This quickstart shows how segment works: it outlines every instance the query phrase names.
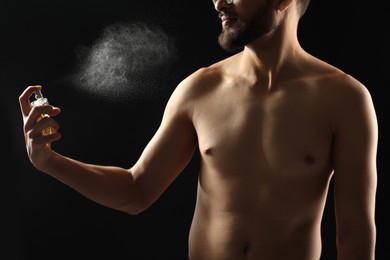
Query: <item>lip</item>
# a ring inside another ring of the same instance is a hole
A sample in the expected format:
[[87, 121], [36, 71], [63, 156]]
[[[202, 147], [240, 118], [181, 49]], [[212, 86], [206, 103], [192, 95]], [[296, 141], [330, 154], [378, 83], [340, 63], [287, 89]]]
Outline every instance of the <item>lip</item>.
[[236, 18], [234, 17], [224, 15], [220, 17], [222, 22], [222, 26], [224, 26], [225, 27], [230, 25], [236, 21]]

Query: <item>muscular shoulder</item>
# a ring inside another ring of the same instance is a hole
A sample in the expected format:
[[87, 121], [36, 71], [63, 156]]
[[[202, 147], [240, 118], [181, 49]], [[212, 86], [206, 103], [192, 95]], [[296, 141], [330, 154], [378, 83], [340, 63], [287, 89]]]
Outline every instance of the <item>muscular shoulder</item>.
[[364, 84], [349, 74], [346, 73], [340, 69], [328, 63], [312, 57], [302, 68], [304, 77], [310, 85], [315, 86], [315, 89], [319, 91], [321, 98], [326, 101], [327, 100], [334, 105], [340, 103], [340, 105], [352, 105], [353, 102], [365, 102], [371, 98], [368, 90]]
[[193, 97], [197, 97], [199, 95], [205, 94], [205, 93], [213, 90], [221, 82], [223, 74], [224, 68], [225, 70], [226, 64], [229, 59], [227, 59], [213, 64], [207, 67], [203, 67], [197, 70], [182, 81], [178, 86], [178, 90], [182, 89], [186, 92]]
[[324, 98], [325, 98], [334, 105], [339, 105], [338, 109], [339, 108], [354, 107], [359, 106], [363, 106], [368, 103], [371, 103], [371, 96], [369, 91], [367, 87], [361, 82], [352, 76], [343, 72], [339, 70], [335, 70], [334, 72], [324, 76], [319, 79], [318, 83], [324, 90]]
[[365, 120], [363, 118], [373, 117], [374, 111], [373, 104], [369, 90], [363, 83], [351, 75], [336, 67], [312, 56], [308, 56], [297, 67], [298, 80], [295, 86], [299, 86], [305, 90], [298, 93], [303, 94], [308, 93], [307, 97], [313, 100], [317, 105], [328, 117], [331, 121], [334, 127], [337, 125], [341, 126], [347, 124], [353, 119], [357, 121]]
[[169, 99], [166, 109], [170, 111], [174, 111], [176, 114], [181, 113], [187, 116], [191, 117], [193, 110], [194, 106], [198, 103], [202, 96], [206, 95], [212, 91], [220, 80], [219, 65], [212, 65], [208, 67], [203, 67], [197, 70], [182, 80], [175, 89]]
[[222, 78], [224, 65], [226, 63], [226, 59], [206, 67], [200, 68], [182, 80], [175, 89], [171, 97], [171, 102], [180, 102], [177, 104], [184, 105], [188, 109], [205, 96], [214, 91], [221, 85]]
[[364, 121], [373, 123], [376, 117], [372, 98], [368, 88], [361, 82], [352, 76], [338, 69], [334, 69], [332, 73], [326, 74], [326, 73], [321, 77], [319, 77], [317, 83], [320, 87], [321, 99], [327, 104], [333, 124], [333, 128], [339, 128], [340, 126], [351, 125], [354, 121], [358, 127], [358, 122], [362, 123]]
[[193, 73], [187, 77], [179, 84], [178, 89], [182, 88], [190, 94], [195, 95], [204, 94], [204, 92], [212, 91], [214, 88], [218, 87], [223, 79], [231, 70], [235, 70], [236, 68], [235, 66], [240, 53], [227, 57], [227, 58], [219, 61], [207, 67], [203, 67], [197, 70]]

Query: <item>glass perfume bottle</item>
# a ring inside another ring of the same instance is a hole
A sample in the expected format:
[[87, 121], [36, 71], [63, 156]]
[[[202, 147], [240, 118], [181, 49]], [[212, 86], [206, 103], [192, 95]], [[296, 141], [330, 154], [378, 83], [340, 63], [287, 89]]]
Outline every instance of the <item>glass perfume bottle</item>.
[[[30, 103], [32, 107], [33, 106], [36, 106], [49, 105], [48, 99], [44, 97], [43, 96], [41, 90], [38, 90], [34, 92], [35, 94], [35, 100]], [[44, 136], [52, 134], [56, 132], [56, 129], [52, 127], [48, 127], [41, 131]], [[41, 119], [45, 117], [49, 117], [49, 115], [47, 114], [43, 114], [38, 118], [37, 122], [41, 120]]]

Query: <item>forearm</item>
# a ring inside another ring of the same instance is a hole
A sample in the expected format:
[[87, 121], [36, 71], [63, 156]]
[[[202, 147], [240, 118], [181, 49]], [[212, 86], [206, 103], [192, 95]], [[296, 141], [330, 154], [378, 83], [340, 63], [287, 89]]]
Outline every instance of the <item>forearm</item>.
[[54, 152], [44, 167], [39, 168], [41, 171], [61, 181], [89, 199], [104, 206], [119, 210], [124, 211], [130, 214], [136, 214], [144, 209], [139, 206], [142, 199], [141, 195], [131, 172], [123, 168], [111, 166], [102, 166], [84, 163], [61, 155]]

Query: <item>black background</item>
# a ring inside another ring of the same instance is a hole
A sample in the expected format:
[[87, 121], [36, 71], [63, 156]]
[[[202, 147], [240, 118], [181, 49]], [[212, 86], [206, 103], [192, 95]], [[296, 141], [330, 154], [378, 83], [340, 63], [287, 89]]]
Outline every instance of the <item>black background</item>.
[[[35, 170], [26, 156], [22, 128], [22, 118], [19, 110], [18, 97], [27, 85], [40, 84], [45, 86], [44, 93], [52, 104], [61, 107], [63, 113], [57, 118], [61, 125], [62, 140], [54, 144], [55, 149], [63, 154], [86, 162], [130, 167], [136, 160], [160, 123], [163, 109], [171, 92], [182, 79], [200, 67], [208, 65], [227, 56], [218, 46], [216, 39], [221, 27], [211, 1], [161, 0], [62, 1], [34, 0], [2, 3], [0, 8], [1, 52], [0, 66], [1, 118], [5, 119], [1, 125], [2, 152], [1, 158], [2, 237], [0, 258], [25, 260], [40, 259], [133, 259], [138, 260], [185, 259], [187, 252], [187, 238], [194, 206], [196, 187], [197, 157], [153, 206], [139, 216], [131, 216], [93, 203], [62, 183]], [[387, 63], [389, 59], [388, 40], [389, 30], [385, 23], [385, 8], [379, 5], [369, 6], [367, 1], [313, 1], [299, 27], [299, 37], [303, 47], [316, 56], [340, 68], [360, 80], [371, 92], [377, 112], [379, 127], [377, 218], [378, 237], [377, 244], [377, 260], [390, 260], [386, 242], [388, 195], [388, 128], [385, 115], [386, 97], [385, 92], [389, 85], [388, 68]], [[147, 75], [154, 78], [157, 85], [138, 96], [122, 102], [111, 101], [82, 94], [61, 79], [72, 73], [77, 64], [76, 50], [83, 46], [90, 46], [106, 26], [119, 21], [129, 22], [142, 21], [159, 26], [174, 39], [179, 57], [163, 75]], [[335, 259], [333, 208], [328, 202], [323, 223], [323, 260]]]

